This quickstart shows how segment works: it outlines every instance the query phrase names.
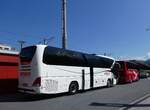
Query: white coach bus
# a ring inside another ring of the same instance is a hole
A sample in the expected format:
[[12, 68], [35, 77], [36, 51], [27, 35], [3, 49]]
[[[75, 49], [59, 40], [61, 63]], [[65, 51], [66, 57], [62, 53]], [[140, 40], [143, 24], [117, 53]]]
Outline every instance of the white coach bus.
[[20, 65], [19, 86], [19, 91], [28, 93], [39, 94], [55, 94], [57, 93], [68, 92], [72, 94], [76, 93], [79, 90], [85, 90], [97, 87], [107, 86], [110, 87], [117, 83], [112, 72], [110, 71], [116, 61], [112, 58], [103, 56], [98, 56], [91, 54], [83, 53], [69, 50], [59, 49], [61, 48], [52, 47], [44, 45], [35, 45], [37, 46], [32, 46], [26, 47], [21, 50], [20, 57]]

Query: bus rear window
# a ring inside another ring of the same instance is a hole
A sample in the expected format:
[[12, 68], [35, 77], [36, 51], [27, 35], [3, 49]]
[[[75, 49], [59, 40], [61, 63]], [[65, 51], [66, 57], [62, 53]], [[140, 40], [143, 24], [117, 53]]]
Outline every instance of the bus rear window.
[[36, 46], [32, 46], [24, 48], [21, 50], [20, 56], [21, 60], [31, 60], [32, 59], [34, 55], [36, 50]]

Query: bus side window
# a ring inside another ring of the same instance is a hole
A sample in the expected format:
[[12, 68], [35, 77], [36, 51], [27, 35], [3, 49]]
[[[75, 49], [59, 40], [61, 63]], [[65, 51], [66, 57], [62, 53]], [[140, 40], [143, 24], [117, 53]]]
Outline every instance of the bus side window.
[[73, 66], [85, 66], [85, 61], [81, 53], [72, 51], [64, 50], [60, 49], [56, 48], [58, 49], [51, 47], [46, 47], [44, 53], [43, 59], [43, 63], [48, 64], [54, 65], [58, 65]]

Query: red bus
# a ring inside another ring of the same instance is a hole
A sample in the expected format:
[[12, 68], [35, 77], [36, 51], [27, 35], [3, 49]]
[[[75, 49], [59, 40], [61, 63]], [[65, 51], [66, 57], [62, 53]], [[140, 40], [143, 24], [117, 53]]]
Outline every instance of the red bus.
[[139, 76], [138, 65], [135, 64], [135, 63], [128, 61], [117, 61], [115, 65], [113, 71], [112, 69], [113, 72], [116, 76], [118, 80], [118, 83], [130, 83], [136, 81], [140, 80], [139, 79]]
[[0, 92], [8, 92], [17, 91], [18, 79], [18, 75], [19, 67], [18, 69], [19, 61], [19, 52], [7, 50], [0, 49]]

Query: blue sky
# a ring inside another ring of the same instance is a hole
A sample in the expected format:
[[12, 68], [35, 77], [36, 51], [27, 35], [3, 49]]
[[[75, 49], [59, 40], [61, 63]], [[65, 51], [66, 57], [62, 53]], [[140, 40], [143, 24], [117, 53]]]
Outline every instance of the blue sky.
[[[115, 57], [123, 57], [121, 56], [130, 57], [142, 57], [150, 52], [150, 31], [146, 31], [147, 28], [150, 28], [150, 0], [68, 0], [68, 5], [67, 10], [68, 14], [67, 18], [68, 22], [68, 49], [100, 54], [105, 53], [111, 53]], [[55, 39], [49, 44], [53, 46], [61, 47], [61, 0], [0, 0], [0, 39], [1, 37], [0, 43], [8, 44], [14, 47], [19, 47], [17, 40], [26, 40], [26, 46], [36, 44], [41, 41], [45, 37], [55, 37]]]

